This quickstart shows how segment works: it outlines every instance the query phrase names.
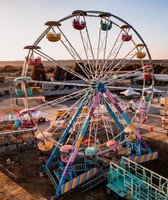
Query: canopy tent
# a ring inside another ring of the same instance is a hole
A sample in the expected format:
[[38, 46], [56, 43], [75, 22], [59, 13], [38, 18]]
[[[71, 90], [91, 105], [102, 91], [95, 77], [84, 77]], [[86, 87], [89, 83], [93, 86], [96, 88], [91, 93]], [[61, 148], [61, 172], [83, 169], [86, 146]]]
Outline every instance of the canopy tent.
[[39, 111], [41, 110], [36, 110], [33, 108], [31, 108], [29, 109], [26, 108], [22, 110], [18, 113], [21, 115], [25, 118], [28, 119], [30, 119], [29, 113], [30, 114], [34, 117], [46, 117], [48, 114], [44, 112]]
[[48, 114], [44, 112], [42, 112], [38, 110], [38, 111], [33, 112], [32, 115], [34, 117], [46, 117]]
[[145, 91], [149, 93], [153, 91], [153, 93], [158, 93], [165, 92], [160, 90], [159, 90], [154, 87], [152, 89], [152, 84], [150, 87], [145, 89]]
[[22, 115], [29, 113], [29, 112], [32, 113], [36, 111], [34, 108], [29, 108], [31, 109], [24, 108], [26, 109], [22, 109], [19, 113]]
[[156, 93], [160, 93], [165, 91], [163, 91], [159, 90], [155, 88], [153, 88], [153, 92]]
[[127, 98], [127, 96], [135, 95], [139, 95], [141, 94], [135, 91], [131, 88], [129, 87], [128, 89], [122, 92], [120, 92], [120, 94], [124, 94]]

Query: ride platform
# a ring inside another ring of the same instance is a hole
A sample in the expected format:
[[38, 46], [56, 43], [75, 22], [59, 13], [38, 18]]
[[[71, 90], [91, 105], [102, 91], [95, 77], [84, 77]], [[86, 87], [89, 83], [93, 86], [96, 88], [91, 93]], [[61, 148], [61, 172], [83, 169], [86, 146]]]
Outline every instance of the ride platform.
[[109, 194], [112, 191], [116, 193], [121, 197], [136, 199], [147, 200], [145, 199], [158, 200], [168, 200], [168, 179], [167, 179], [144, 167], [128, 159], [129, 158], [122, 157], [121, 161], [119, 165], [113, 162], [110, 163], [110, 169], [108, 175], [108, 179], [107, 190]]

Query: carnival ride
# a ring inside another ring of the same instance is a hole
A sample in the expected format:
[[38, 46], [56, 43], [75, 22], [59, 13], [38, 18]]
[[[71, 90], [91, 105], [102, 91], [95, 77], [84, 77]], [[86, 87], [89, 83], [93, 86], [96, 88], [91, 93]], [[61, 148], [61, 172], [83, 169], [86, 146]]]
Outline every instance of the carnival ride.
[[[21, 89], [24, 93], [25, 103], [29, 113], [28, 92], [27, 83], [40, 83], [44, 81], [27, 80], [27, 75], [28, 69], [32, 66], [38, 67], [45, 60], [49, 61], [51, 65], [55, 65], [70, 74], [83, 81], [83, 83], [61, 82], [57, 81], [53, 82], [44, 82], [48, 84], [79, 87], [79, 89], [72, 93], [35, 107], [35, 109], [44, 110], [48, 113], [53, 112], [54, 108], [65, 102], [66, 106], [66, 111], [58, 114], [55, 122], [43, 132], [41, 129], [40, 133], [43, 137], [38, 136], [41, 140], [38, 146], [41, 151], [45, 152], [52, 151], [43, 169], [42, 176], [47, 173], [56, 190], [55, 194], [55, 198], [79, 185], [84, 192], [105, 179], [102, 165], [113, 158], [117, 159], [123, 155], [138, 162], [151, 160], [157, 158], [158, 153], [152, 151], [140, 133], [140, 125], [146, 121], [152, 98], [152, 92], [145, 96], [145, 89], [153, 84], [153, 71], [151, 57], [148, 48], [140, 35], [132, 26], [122, 19], [110, 13], [98, 11], [88, 11], [76, 10], [70, 15], [57, 21], [49, 21], [44, 24], [48, 27], [44, 31], [33, 44], [25, 47], [29, 51], [23, 66], [21, 81]], [[118, 90], [127, 89], [129, 84], [127, 76], [139, 72], [143, 74], [143, 88], [139, 89], [141, 94], [137, 111], [136, 113], [127, 108], [127, 101], [119, 97], [116, 93]], [[71, 58], [78, 67], [76, 70], [59, 62], [59, 58], [63, 54], [67, 59]], [[132, 70], [124, 71], [126, 66], [135, 61], [139, 65]], [[59, 140], [55, 140], [49, 133], [55, 135], [60, 134]], [[115, 85], [122, 82], [125, 86], [121, 87]], [[90, 182], [90, 178], [94, 178], [94, 182]], [[29, 114], [31, 118], [34, 121], [33, 115]], [[50, 52], [50, 56], [45, 52]], [[146, 156], [144, 160], [142, 156]]]
[[[15, 115], [14, 115], [11, 113], [7, 115], [1, 115], [0, 128], [0, 145], [4, 145], [8, 144], [9, 145], [11, 144], [24, 143], [26, 140], [33, 139], [34, 135], [34, 133], [37, 129], [36, 123], [37, 121], [37, 119], [33, 119], [35, 120], [33, 121], [28, 113], [27, 109], [23, 109]], [[29, 113], [33, 113], [33, 111], [36, 111], [30, 109]]]

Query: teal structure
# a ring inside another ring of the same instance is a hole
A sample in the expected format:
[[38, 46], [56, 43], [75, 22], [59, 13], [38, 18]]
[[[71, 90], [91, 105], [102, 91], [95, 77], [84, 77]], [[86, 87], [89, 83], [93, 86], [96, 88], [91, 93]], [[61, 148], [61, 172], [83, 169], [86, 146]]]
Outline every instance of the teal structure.
[[122, 157], [122, 158], [118, 164], [117, 164], [113, 162], [110, 163], [110, 169], [108, 175], [108, 179], [107, 190], [109, 194], [112, 191], [118, 195], [123, 198], [129, 199], [140, 200], [168, 200], [168, 179], [167, 179], [144, 167], [128, 159], [129, 158]]

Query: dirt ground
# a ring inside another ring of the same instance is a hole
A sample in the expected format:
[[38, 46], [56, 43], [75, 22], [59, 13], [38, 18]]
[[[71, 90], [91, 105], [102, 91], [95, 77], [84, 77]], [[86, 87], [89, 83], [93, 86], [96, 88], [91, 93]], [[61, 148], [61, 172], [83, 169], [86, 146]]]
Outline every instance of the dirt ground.
[[[18, 151], [15, 145], [14, 145], [10, 147], [0, 147], [0, 199], [7, 200], [46, 200], [53, 196], [55, 191], [53, 186], [48, 178], [49, 177], [40, 177], [39, 174], [42, 169], [41, 161], [40, 163], [38, 152], [36, 149], [30, 150], [23, 152]], [[141, 133], [146, 141], [153, 151], [159, 151], [159, 159], [142, 164], [144, 166], [167, 178], [168, 178], [168, 138], [166, 134], [153, 131], [153, 132], [149, 131], [149, 127], [144, 127], [141, 129]], [[116, 199], [106, 193], [106, 184], [105, 182], [100, 185], [87, 192], [83, 193], [77, 188], [67, 193], [60, 197], [60, 199], [68, 200], [71, 199], [76, 200], [80, 199], [87, 200], [111, 200]], [[147, 123], [152, 124], [156, 126], [161, 127], [161, 120], [157, 118], [153, 117], [149, 117]], [[5, 160], [10, 157], [15, 159], [18, 155], [20, 158], [21, 162], [20, 164], [16, 163], [8, 166]], [[1, 113], [7, 113], [8, 111], [3, 110], [1, 106]]]

